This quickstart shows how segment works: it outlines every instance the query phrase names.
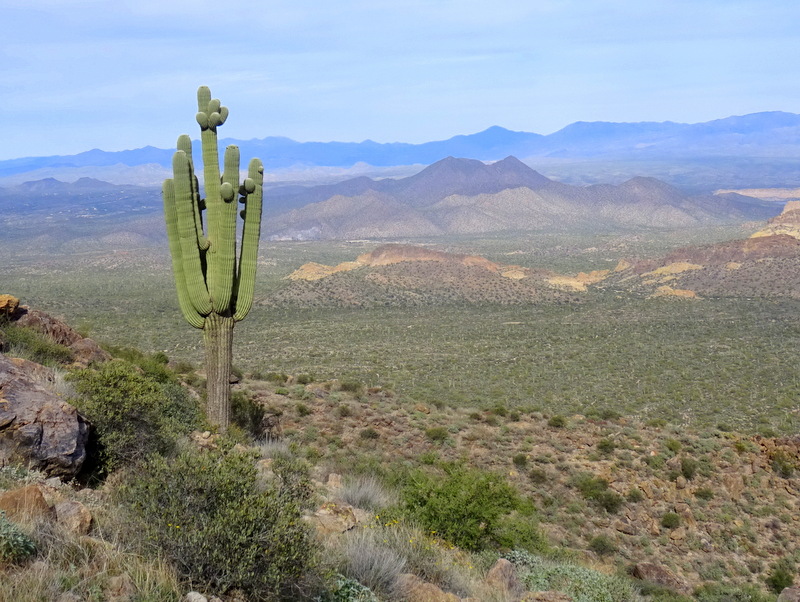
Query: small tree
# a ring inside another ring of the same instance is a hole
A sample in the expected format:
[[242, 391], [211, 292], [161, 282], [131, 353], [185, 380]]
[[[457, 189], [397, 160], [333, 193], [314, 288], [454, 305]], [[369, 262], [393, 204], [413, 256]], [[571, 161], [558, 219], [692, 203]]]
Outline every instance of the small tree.
[[[262, 210], [263, 165], [259, 159], [250, 160], [247, 178], [239, 185], [239, 148], [233, 145], [226, 147], [224, 159], [224, 172], [220, 175], [216, 129], [225, 122], [229, 111], [216, 99], [211, 99], [210, 89], [204, 86], [198, 89], [198, 111], [196, 118], [201, 130], [205, 198], [201, 200], [198, 180], [194, 171], [191, 139], [186, 134], [179, 137], [173, 160], [173, 178], [165, 181], [162, 189], [167, 230], [179, 303], [182, 313], [189, 324], [204, 331], [205, 361], [207, 380], [207, 412], [209, 420], [224, 430], [230, 423], [230, 386], [233, 328], [235, 323], [246, 316], [252, 306]], [[238, 203], [245, 205], [240, 215], [244, 220], [239, 256], [236, 244]], [[203, 213], [207, 209], [207, 229], [203, 223]]]

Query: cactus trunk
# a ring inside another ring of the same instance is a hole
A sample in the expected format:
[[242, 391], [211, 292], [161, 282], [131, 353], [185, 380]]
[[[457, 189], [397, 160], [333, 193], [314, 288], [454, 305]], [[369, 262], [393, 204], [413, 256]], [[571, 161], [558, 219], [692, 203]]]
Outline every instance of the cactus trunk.
[[204, 328], [204, 338], [207, 387], [207, 401], [206, 413], [210, 422], [224, 428], [230, 424], [230, 386], [232, 359], [232, 349], [234, 321], [233, 317], [226, 317], [213, 313], [206, 320]]
[[[234, 324], [244, 318], [252, 307], [262, 208], [263, 165], [259, 159], [251, 160], [246, 180], [239, 185], [239, 149], [235, 146], [227, 147], [224, 158], [224, 172], [220, 175], [216, 129], [227, 120], [228, 110], [212, 97], [208, 87], [198, 89], [198, 111], [196, 118], [201, 130], [205, 199], [200, 198], [198, 179], [194, 172], [191, 139], [185, 135], [179, 136], [176, 153], [173, 158], [173, 178], [164, 181], [163, 194], [166, 225], [180, 309], [189, 324], [204, 331], [207, 384], [207, 414], [210, 421], [223, 431], [230, 423], [230, 383]], [[244, 221], [238, 259], [236, 239], [239, 202], [245, 206], [241, 213]], [[207, 209], [206, 235], [204, 234], [203, 213]]]

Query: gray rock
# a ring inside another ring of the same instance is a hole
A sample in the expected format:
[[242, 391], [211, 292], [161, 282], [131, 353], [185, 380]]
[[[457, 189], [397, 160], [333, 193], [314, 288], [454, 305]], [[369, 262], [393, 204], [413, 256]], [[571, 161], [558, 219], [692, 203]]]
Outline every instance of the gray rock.
[[778, 597], [777, 602], [800, 602], [800, 586], [792, 586], [794, 587], [785, 588]]
[[85, 459], [89, 425], [76, 409], [57, 396], [42, 387], [26, 374], [24, 364], [18, 365], [5, 356], [0, 355], [0, 466], [19, 461], [30, 468], [38, 470], [50, 477], [72, 478], [78, 473]]

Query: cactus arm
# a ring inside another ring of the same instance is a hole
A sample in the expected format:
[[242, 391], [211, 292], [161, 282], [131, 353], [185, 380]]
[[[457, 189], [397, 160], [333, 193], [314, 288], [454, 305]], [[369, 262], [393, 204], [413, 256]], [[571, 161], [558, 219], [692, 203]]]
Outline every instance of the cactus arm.
[[[236, 243], [237, 225], [239, 178], [239, 148], [232, 145], [226, 148], [224, 159], [224, 170], [220, 189], [221, 203], [217, 214], [220, 220], [215, 241], [216, 249], [213, 260], [213, 264], [209, 265], [211, 293], [215, 312], [222, 313], [233, 309], [232, 303], [234, 283], [236, 275]], [[213, 288], [215, 284], [219, 285], [217, 289]]]
[[181, 249], [178, 232], [178, 222], [174, 188], [174, 183], [172, 179], [168, 179], [163, 182], [162, 191], [167, 232], [172, 260], [172, 265], [176, 286], [179, 306], [184, 317], [189, 324], [196, 328], [204, 328], [205, 319], [194, 308], [189, 298], [186, 286]]
[[191, 182], [192, 186], [192, 203], [194, 211], [194, 217], [197, 233], [198, 246], [201, 251], [205, 251], [210, 247], [209, 242], [204, 234], [202, 216], [202, 212], [203, 202], [200, 198], [198, 179], [194, 171], [191, 138], [186, 134], [179, 136], [176, 149], [184, 151], [188, 158], [192, 174]]
[[242, 201], [245, 205], [242, 212], [244, 220], [242, 239], [237, 275], [235, 283], [235, 307], [234, 320], [239, 321], [245, 318], [252, 306], [254, 294], [254, 288], [262, 212], [263, 194], [263, 165], [259, 159], [252, 159], [249, 165], [248, 176], [242, 187], [243, 195]]
[[177, 229], [185, 283], [189, 300], [199, 315], [205, 316], [212, 312], [212, 308], [208, 290], [206, 286], [195, 221], [194, 198], [192, 192], [192, 181], [193, 175], [188, 157], [183, 151], [176, 151], [173, 157], [174, 186], [175, 202], [177, 218]]

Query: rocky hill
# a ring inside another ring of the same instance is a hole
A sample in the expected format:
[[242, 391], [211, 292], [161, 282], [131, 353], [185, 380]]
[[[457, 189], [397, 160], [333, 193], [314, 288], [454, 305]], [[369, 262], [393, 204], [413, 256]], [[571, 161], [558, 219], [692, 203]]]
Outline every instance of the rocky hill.
[[780, 211], [780, 205], [732, 193], [692, 198], [653, 178], [636, 177], [620, 185], [571, 186], [550, 180], [513, 157], [488, 165], [479, 161], [449, 157], [431, 165], [414, 176], [398, 179], [372, 180], [364, 177], [332, 185], [303, 189], [296, 187], [272, 189], [267, 207], [269, 217], [265, 225], [266, 235], [273, 240], [298, 240], [403, 237], [518, 231], [611, 230], [639, 228], [669, 228], [768, 219]]
[[331, 266], [314, 263], [305, 264], [287, 277], [289, 284], [262, 302], [271, 305], [370, 307], [393, 305], [398, 306], [449, 303], [491, 303], [508, 304], [552, 302], [561, 303], [578, 301], [575, 291], [586, 291], [586, 286], [601, 279], [608, 273], [603, 271], [567, 276], [546, 270], [534, 270], [521, 266], [499, 264], [478, 256], [449, 253], [420, 246], [388, 244], [360, 256], [353, 261]]
[[685, 297], [709, 296], [720, 297], [779, 297], [800, 298], [800, 202], [789, 201], [782, 213], [769, 221], [766, 227], [753, 234], [750, 238], [704, 246], [679, 249], [657, 261], [623, 261], [600, 286], [654, 295], [675, 295]]

